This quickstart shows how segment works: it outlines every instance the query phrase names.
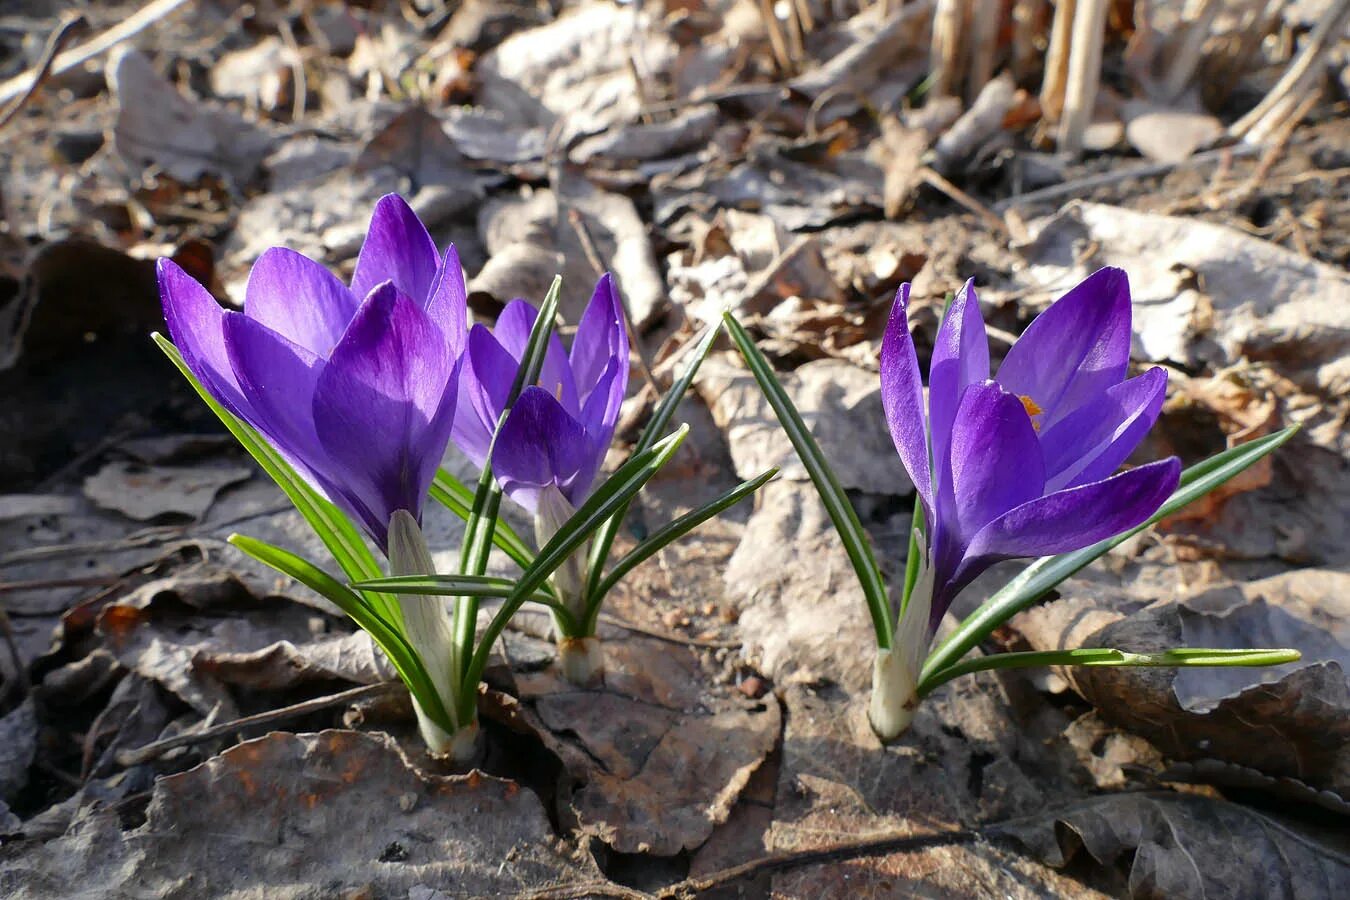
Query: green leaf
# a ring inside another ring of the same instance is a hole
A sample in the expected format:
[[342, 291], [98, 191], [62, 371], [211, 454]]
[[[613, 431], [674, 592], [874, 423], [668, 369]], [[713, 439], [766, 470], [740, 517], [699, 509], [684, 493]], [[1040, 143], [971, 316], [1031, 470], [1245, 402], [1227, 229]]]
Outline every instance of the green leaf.
[[1301, 652], [1291, 649], [1227, 649], [1181, 648], [1151, 653], [1135, 653], [1106, 648], [1082, 648], [1071, 650], [1003, 653], [963, 660], [942, 670], [922, 683], [918, 689], [919, 696], [923, 697], [945, 682], [963, 675], [986, 670], [1050, 666], [1117, 667], [1259, 667], [1280, 665], [1301, 660]]
[[[513, 595], [517, 582], [513, 579], [489, 576], [449, 575], [430, 574], [426, 575], [386, 576], [354, 584], [353, 588], [384, 590], [399, 595], [444, 596], [472, 596], [480, 598], [505, 598]], [[533, 602], [556, 608], [561, 606], [555, 598], [542, 592], [537, 592], [526, 598], [527, 602]]]
[[1010, 617], [1036, 603], [1064, 580], [1137, 533], [1179, 510], [1218, 487], [1286, 443], [1299, 430], [1296, 425], [1227, 450], [1184, 470], [1178, 488], [1153, 516], [1136, 528], [1077, 551], [1036, 560], [962, 622], [928, 657], [921, 673], [920, 690], [941, 671], [955, 663]]
[[919, 575], [921, 555], [924, 551], [920, 546], [920, 537], [926, 532], [926, 524], [924, 520], [923, 507], [916, 496], [914, 508], [912, 514], [907, 546], [906, 565], [900, 606], [894, 622], [898, 623], [902, 618]]
[[709, 519], [747, 498], [777, 474], [778, 469], [773, 467], [755, 478], [741, 483], [712, 501], [672, 521], [656, 531], [617, 562], [610, 573], [606, 576], [590, 599], [587, 611], [588, 619], [584, 624], [583, 635], [594, 634], [602, 599], [627, 573], [663, 548]]
[[[442, 467], [438, 471], [431, 488], [431, 496], [452, 512], [467, 522], [470, 517], [475, 497], [474, 492]], [[534, 551], [505, 520], [498, 518], [493, 534], [493, 543], [522, 568], [526, 567], [534, 560]]]
[[[497, 438], [512, 406], [526, 386], [537, 382], [547, 351], [559, 303], [561, 280], [559, 275], [553, 281], [534, 323], [504, 409], [497, 422], [477, 486], [473, 504], [466, 522], [466, 534], [461, 550], [460, 573], [480, 576], [485, 571], [495, 534], [502, 491], [492, 474], [491, 461]], [[472, 647], [475, 639], [478, 603], [476, 596], [464, 595], [457, 604], [456, 621], [456, 640], [462, 651]], [[461, 657], [468, 665], [469, 653], [461, 652]]]
[[[382, 575], [381, 568], [355, 526], [345, 514], [311, 487], [277, 451], [252, 428], [223, 407], [196, 378], [175, 346], [157, 332], [151, 337], [212, 411], [244, 448], [283, 491], [328, 549], [343, 572], [353, 582]], [[394, 599], [388, 595], [372, 594], [366, 599], [388, 621], [401, 629], [401, 614]]]
[[873, 622], [878, 648], [891, 648], [894, 630], [885, 582], [866, 535], [851, 503], [809, 430], [766, 359], [731, 312], [727, 311], [723, 315], [727, 329], [776, 414], [813, 482], [833, 522], [861, 584]]
[[687, 425], [624, 463], [585, 500], [573, 515], [540, 550], [535, 563], [522, 574], [512, 595], [503, 604], [486, 629], [482, 639], [475, 651], [464, 682], [465, 696], [461, 698], [462, 710], [470, 711], [491, 649], [512, 615], [604, 522], [632, 498], [670, 459], [688, 434]]
[[305, 585], [333, 602], [367, 632], [387, 656], [426, 714], [440, 727], [449, 732], [455, 731], [444, 703], [448, 699], [439, 696], [418, 655], [407, 642], [400, 631], [370, 607], [362, 597], [304, 558], [268, 543], [239, 534], [232, 534], [228, 541], [248, 555]]
[[[708, 326], [705, 333], [693, 350], [691, 359], [682, 374], [672, 385], [654, 411], [652, 416], [637, 442], [634, 453], [639, 453], [651, 447], [667, 426], [715, 342], [718, 332], [716, 327]], [[605, 592], [600, 591], [603, 570], [619, 528], [626, 517], [629, 508], [627, 504], [597, 532], [589, 553], [587, 567], [588, 572], [586, 589], [588, 613], [590, 620], [596, 617], [588, 611], [602, 602]]]

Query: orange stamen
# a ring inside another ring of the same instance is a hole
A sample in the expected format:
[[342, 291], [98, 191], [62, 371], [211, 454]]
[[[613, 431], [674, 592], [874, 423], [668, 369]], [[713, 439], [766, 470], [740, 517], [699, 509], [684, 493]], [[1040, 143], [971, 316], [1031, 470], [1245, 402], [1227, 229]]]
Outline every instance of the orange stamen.
[[1019, 395], [1019, 399], [1027, 413], [1032, 419], [1033, 428], [1039, 432], [1040, 427], [1040, 423], [1035, 421], [1035, 417], [1043, 414], [1044, 410], [1028, 395]]

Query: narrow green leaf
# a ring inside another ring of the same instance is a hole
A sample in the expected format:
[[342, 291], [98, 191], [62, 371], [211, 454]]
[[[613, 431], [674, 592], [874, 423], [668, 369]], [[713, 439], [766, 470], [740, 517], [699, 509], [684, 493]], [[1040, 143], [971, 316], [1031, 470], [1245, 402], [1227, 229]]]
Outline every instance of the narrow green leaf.
[[942, 670], [922, 683], [918, 689], [919, 696], [923, 697], [945, 682], [966, 674], [987, 670], [1050, 666], [1117, 667], [1259, 667], [1280, 665], [1301, 660], [1301, 652], [1291, 649], [1228, 649], [1180, 648], [1151, 653], [1136, 653], [1106, 648], [1081, 648], [1072, 650], [1001, 653], [963, 660]]
[[332, 601], [368, 633], [389, 659], [424, 711], [439, 726], [449, 732], [454, 730], [443, 700], [438, 694], [418, 655], [407, 642], [399, 630], [378, 614], [362, 597], [307, 560], [281, 548], [240, 534], [232, 534], [228, 541], [253, 558], [303, 584]]
[[862, 586], [872, 619], [878, 647], [884, 649], [891, 648], [894, 628], [885, 582], [867, 537], [851, 503], [812, 435], [766, 359], [731, 311], [722, 314], [727, 329], [777, 416], [813, 482], [839, 535]]
[[603, 598], [627, 573], [663, 548], [709, 519], [747, 498], [777, 474], [778, 469], [773, 467], [755, 478], [741, 483], [712, 501], [670, 522], [655, 532], [619, 560], [589, 599], [583, 633], [588, 635], [594, 633]]
[[491, 649], [509, 620], [519, 608], [606, 520], [631, 499], [670, 459], [689, 433], [686, 425], [647, 450], [629, 459], [592, 492], [572, 516], [539, 551], [535, 563], [522, 574], [512, 595], [507, 598], [489, 624], [475, 651], [464, 682], [461, 710], [470, 712]]
[[[696, 346], [684, 371], [661, 400], [635, 446], [634, 453], [639, 453], [651, 447], [666, 428], [712, 347], [718, 334], [718, 328], [710, 324]], [[629, 507], [625, 506], [597, 532], [588, 556], [586, 593], [588, 607], [597, 607], [605, 594], [599, 590], [604, 567], [618, 531], [626, 517]]]
[[[456, 515], [467, 522], [470, 517], [474, 501], [474, 492], [443, 468], [438, 471], [431, 488], [431, 496]], [[526, 567], [534, 560], [534, 551], [505, 520], [498, 518], [493, 534], [493, 543], [522, 568]]]
[[1119, 544], [1220, 486], [1284, 444], [1298, 431], [1298, 425], [1229, 449], [1186, 469], [1182, 474], [1178, 488], [1150, 519], [1134, 529], [1077, 551], [1036, 560], [962, 622], [929, 656], [923, 668], [919, 684], [925, 685], [938, 673], [952, 665], [1013, 615], [1036, 603], [1060, 583]]
[[923, 507], [916, 495], [907, 544], [906, 566], [899, 608], [893, 620], [893, 625], [902, 619], [918, 577], [920, 568], [920, 556], [924, 552], [920, 545], [920, 536], [925, 533], [926, 526], [923, 513]]
[[[497, 438], [512, 406], [526, 386], [536, 383], [544, 361], [558, 310], [561, 280], [559, 275], [553, 281], [534, 323], [503, 412], [498, 420], [481, 473], [470, 514], [466, 522], [466, 533], [461, 552], [460, 572], [469, 575], [482, 575], [486, 568], [496, 529], [502, 491], [492, 474], [491, 461]], [[464, 595], [456, 605], [456, 642], [464, 652], [473, 646], [476, 630], [478, 602], [476, 596]], [[461, 652], [461, 657], [468, 665], [469, 653]]]
[[[353, 581], [380, 576], [381, 568], [355, 526], [344, 513], [313, 489], [275, 449], [250, 426], [225, 409], [194, 376], [177, 348], [159, 333], [151, 337], [221, 422], [288, 497], [328, 549], [343, 572]], [[367, 598], [373, 607], [396, 627], [401, 628], [401, 615], [397, 603], [387, 595], [374, 594]]]
[[[352, 588], [385, 591], [398, 595], [451, 596], [467, 595], [482, 598], [503, 598], [513, 595], [517, 582], [513, 579], [485, 576], [431, 574], [427, 575], [385, 576], [351, 584]], [[553, 597], [540, 591], [526, 598], [528, 602], [534, 602], [553, 607], [561, 605]]]

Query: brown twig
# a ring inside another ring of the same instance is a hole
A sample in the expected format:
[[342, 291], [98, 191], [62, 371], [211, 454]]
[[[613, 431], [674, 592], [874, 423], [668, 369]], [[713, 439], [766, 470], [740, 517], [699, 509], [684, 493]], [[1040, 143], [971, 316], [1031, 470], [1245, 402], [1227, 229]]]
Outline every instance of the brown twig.
[[1319, 76], [1318, 64], [1325, 53], [1340, 40], [1350, 16], [1350, 0], [1338, 0], [1333, 4], [1329, 5], [1301, 50], [1269, 93], [1250, 111], [1228, 129], [1231, 136], [1253, 139], [1253, 133], [1261, 134], [1263, 127], [1268, 134], [1271, 124], [1263, 122], [1266, 118], [1281, 111], [1281, 106], [1290, 96], [1301, 96]]
[[725, 886], [755, 875], [793, 869], [822, 863], [841, 862], [866, 856], [918, 851], [936, 847], [970, 844], [978, 838], [978, 832], [963, 830], [952, 830], [925, 834], [887, 834], [863, 838], [835, 846], [776, 854], [717, 871], [702, 877], [690, 878], [661, 890], [656, 896], [662, 900], [684, 900], [719, 887]]
[[171, 750], [231, 735], [243, 729], [277, 722], [364, 700], [390, 695], [406, 689], [401, 682], [391, 681], [356, 688], [231, 721], [196, 732], [175, 736], [132, 750], [119, 751], [115, 758], [118, 766], [129, 767], [141, 764], [158, 757]]
[[1111, 172], [1091, 176], [1008, 198], [995, 204], [996, 211], [1058, 199], [1062, 197], [1080, 195], [1089, 190], [1136, 178], [1154, 177], [1167, 174], [1176, 169], [1189, 168], [1220, 161], [1230, 155], [1234, 157], [1255, 155], [1259, 149], [1250, 146], [1240, 145], [1200, 153], [1178, 163], [1157, 163], [1117, 169]]
[[930, 167], [925, 166], [919, 170], [919, 177], [926, 183], [940, 191], [965, 208], [979, 216], [991, 228], [1006, 237], [1011, 233], [1005, 221], [987, 207]]
[[[50, 66], [49, 75], [59, 75], [87, 61], [137, 33], [186, 4], [191, 0], [155, 0], [84, 44], [58, 54]], [[24, 92], [32, 82], [36, 70], [34, 69], [13, 77], [0, 84], [0, 102], [6, 102]]]
[[67, 41], [78, 32], [87, 28], [88, 24], [83, 15], [77, 13], [65, 16], [50, 36], [36, 67], [34, 68], [31, 82], [26, 90], [21, 93], [0, 116], [0, 129], [4, 128], [37, 92], [42, 84], [48, 77], [59, 53]]

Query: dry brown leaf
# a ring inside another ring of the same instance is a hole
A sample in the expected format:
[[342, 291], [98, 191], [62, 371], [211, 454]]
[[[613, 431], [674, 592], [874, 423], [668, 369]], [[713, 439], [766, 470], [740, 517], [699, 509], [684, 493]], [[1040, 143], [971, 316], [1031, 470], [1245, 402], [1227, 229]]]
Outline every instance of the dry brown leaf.
[[345, 730], [306, 735], [275, 733], [237, 746], [187, 772], [157, 781], [141, 826], [124, 832], [116, 810], [95, 811], [64, 836], [25, 855], [0, 861], [0, 892], [17, 900], [72, 897], [96, 885], [106, 893], [157, 896], [246, 895], [293, 900], [317, 896], [411, 896], [441, 889], [457, 896], [486, 896], [556, 887], [599, 878], [593, 865], [575, 861], [555, 839], [537, 797], [515, 784], [475, 772], [453, 777], [426, 776], [412, 769], [389, 739]]

